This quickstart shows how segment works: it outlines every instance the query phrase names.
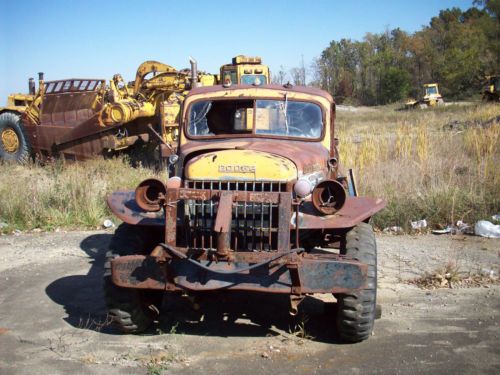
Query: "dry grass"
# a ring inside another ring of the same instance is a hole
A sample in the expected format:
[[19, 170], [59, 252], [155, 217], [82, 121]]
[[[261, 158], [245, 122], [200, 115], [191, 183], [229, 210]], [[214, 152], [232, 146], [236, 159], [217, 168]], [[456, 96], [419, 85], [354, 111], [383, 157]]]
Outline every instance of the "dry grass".
[[10, 164], [0, 165], [0, 222], [8, 224], [0, 230], [5, 233], [17, 230], [29, 230], [37, 228], [44, 230], [53, 230], [57, 228], [76, 229], [83, 229], [100, 228], [106, 218], [113, 218], [104, 201], [105, 196], [116, 189], [134, 187], [142, 180], [152, 175], [151, 170], [143, 168], [131, 168], [125, 159], [115, 159], [111, 160], [96, 160], [83, 163], [76, 163], [64, 165], [59, 163], [42, 167], [37, 165], [25, 166]]
[[[500, 105], [471, 105], [467, 106], [451, 106], [437, 109], [418, 111], [397, 111], [381, 108], [366, 113], [340, 112], [337, 117], [337, 134], [340, 139], [340, 161], [347, 168], [352, 168], [357, 172], [358, 187], [361, 194], [386, 198], [388, 205], [387, 209], [375, 216], [375, 224], [379, 227], [400, 226], [408, 230], [410, 221], [426, 218], [431, 227], [444, 227], [459, 220], [470, 223], [482, 218], [489, 219], [491, 215], [500, 212], [500, 123], [490, 122], [486, 127], [480, 126], [500, 114]], [[465, 125], [461, 131], [443, 130], [444, 126], [454, 120]]]
[[[391, 106], [353, 112], [337, 112], [337, 134], [340, 139], [341, 164], [356, 171], [359, 192], [364, 195], [383, 197], [388, 203], [387, 208], [374, 217], [374, 224], [380, 228], [399, 226], [409, 230], [411, 220], [426, 219], [430, 227], [445, 227], [459, 220], [472, 224], [479, 219], [490, 219], [491, 215], [500, 211], [500, 123], [491, 123], [486, 127], [479, 126], [500, 115], [500, 105], [449, 106], [431, 110], [397, 111]], [[15, 230], [28, 230], [39, 228], [43, 230], [87, 228], [101, 228], [104, 219], [113, 217], [105, 205], [104, 196], [119, 188], [133, 188], [143, 179], [152, 176], [153, 172], [145, 168], [131, 168], [125, 159], [114, 159], [64, 165], [60, 163], [43, 167], [37, 166], [0, 165], [0, 232], [9, 233]], [[445, 125], [454, 121], [464, 125], [455, 130], [442, 130]]]
[[486, 286], [490, 284], [498, 284], [500, 280], [497, 275], [492, 274], [470, 273], [461, 272], [456, 263], [452, 262], [448, 262], [447, 264], [431, 272], [427, 272], [420, 277], [409, 281], [409, 283], [424, 289], [455, 288], [462, 288]]

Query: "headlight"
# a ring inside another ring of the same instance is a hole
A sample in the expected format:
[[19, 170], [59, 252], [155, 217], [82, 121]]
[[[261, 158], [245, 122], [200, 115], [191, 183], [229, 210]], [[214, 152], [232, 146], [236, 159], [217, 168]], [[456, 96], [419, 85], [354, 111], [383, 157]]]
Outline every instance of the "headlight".
[[178, 162], [179, 158], [177, 154], [173, 154], [168, 157], [169, 164], [174, 165]]
[[317, 172], [311, 174], [305, 175], [298, 179], [294, 186], [294, 191], [296, 195], [302, 198], [306, 197], [311, 194], [317, 184], [325, 178], [321, 172]]
[[303, 198], [309, 195], [312, 191], [314, 186], [312, 184], [309, 180], [305, 178], [301, 178], [295, 183], [294, 188], [295, 193], [300, 197]]

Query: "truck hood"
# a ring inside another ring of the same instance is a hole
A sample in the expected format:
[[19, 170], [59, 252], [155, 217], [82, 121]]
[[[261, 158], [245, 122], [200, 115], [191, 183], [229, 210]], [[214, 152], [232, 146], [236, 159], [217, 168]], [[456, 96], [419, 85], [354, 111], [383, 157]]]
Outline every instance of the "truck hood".
[[207, 152], [190, 159], [185, 166], [184, 174], [187, 179], [200, 180], [241, 180], [290, 181], [312, 172], [326, 170], [329, 152], [321, 143], [288, 141], [279, 143], [275, 140], [237, 140], [233, 139], [228, 141], [210, 142], [210, 149], [207, 151], [207, 142], [198, 142], [185, 145], [182, 150], [183, 159], [188, 158], [190, 154], [206, 150]]

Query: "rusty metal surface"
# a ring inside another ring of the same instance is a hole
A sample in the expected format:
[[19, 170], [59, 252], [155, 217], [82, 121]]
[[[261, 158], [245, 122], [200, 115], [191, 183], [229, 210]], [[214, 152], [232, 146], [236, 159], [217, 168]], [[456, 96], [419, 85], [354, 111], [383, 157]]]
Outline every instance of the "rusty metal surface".
[[290, 236], [290, 229], [291, 213], [292, 201], [291, 194], [283, 193], [279, 193], [280, 195], [279, 217], [278, 238], [278, 243], [277, 250], [282, 252], [287, 250], [291, 247]]
[[103, 128], [98, 123], [98, 118], [97, 114], [87, 120], [80, 123], [52, 125], [38, 125], [34, 126], [27, 123], [25, 125], [26, 133], [35, 153], [42, 157], [47, 156], [64, 156], [69, 159], [84, 160], [102, 156], [104, 151], [115, 146], [120, 140], [123, 134], [127, 133], [127, 139], [135, 142], [139, 137], [146, 141], [149, 135], [147, 125], [140, 122], [134, 122], [121, 126], [114, 126]]
[[[366, 197], [347, 197], [345, 205], [335, 215], [318, 216], [311, 202], [305, 202], [300, 206], [299, 217], [299, 229], [334, 229], [349, 228], [354, 226], [360, 222], [367, 219], [385, 207], [386, 202], [381, 199]], [[125, 190], [115, 192], [107, 197], [107, 201], [108, 205], [112, 211], [118, 218], [127, 223], [135, 225], [145, 225], [162, 226], [165, 224], [164, 217], [162, 212], [153, 213], [144, 211], [139, 208], [135, 201], [135, 195], [134, 191]], [[262, 193], [238, 192], [235, 196], [234, 200], [252, 200], [256, 201], [278, 203], [280, 198], [278, 194], [274, 193]], [[218, 191], [202, 190], [194, 190], [197, 198], [207, 200], [218, 194]], [[173, 192], [172, 201], [180, 199], [188, 199], [186, 192], [190, 189], [180, 189]], [[290, 229], [295, 229], [295, 219], [291, 219]], [[286, 199], [285, 193], [281, 199]], [[280, 233], [284, 232], [280, 229]]]
[[249, 138], [247, 139], [223, 139], [206, 141], [194, 140], [183, 146], [180, 151], [181, 161], [189, 159], [191, 154], [196, 154], [201, 151], [226, 150], [235, 149], [259, 151], [277, 155], [284, 157], [290, 160], [297, 166], [298, 170], [305, 174], [318, 171], [327, 171], [327, 161], [329, 158], [329, 151], [320, 142], [308, 142], [288, 140], [262, 139]]
[[232, 216], [233, 202], [233, 193], [228, 191], [221, 192], [221, 194], [219, 199], [217, 213], [214, 227], [214, 231], [217, 236], [217, 256], [222, 257], [227, 256], [230, 250], [230, 236]]
[[344, 205], [346, 198], [346, 192], [343, 187], [338, 181], [334, 180], [323, 180], [316, 186], [311, 195], [311, 199], [314, 207], [323, 215], [331, 215], [338, 211]]
[[[169, 279], [173, 280], [175, 290], [205, 291], [223, 289], [254, 291], [289, 294], [294, 293], [292, 275], [287, 264], [268, 265], [236, 274], [223, 274], [207, 271], [183, 260], [173, 259], [165, 263], [157, 262], [156, 258], [150, 256], [134, 255], [117, 258], [111, 262], [113, 282], [117, 285], [123, 287], [164, 290], [168, 289]], [[294, 268], [300, 275], [300, 293], [341, 293], [362, 288], [366, 283], [367, 266], [357, 261], [341, 259], [331, 255], [325, 255], [321, 257], [317, 256], [312, 257], [302, 256]], [[230, 271], [242, 267], [240, 263], [216, 262], [200, 260], [202, 264], [216, 270]]]
[[[386, 206], [386, 202], [380, 198], [360, 197], [347, 197], [344, 205], [335, 215], [318, 216], [314, 208], [312, 202], [305, 202], [300, 206], [299, 221], [299, 229], [336, 229], [353, 227], [359, 223], [369, 218]], [[295, 228], [295, 220], [292, 220], [292, 228]]]
[[178, 196], [177, 198], [178, 189], [167, 189], [166, 197], [165, 214], [164, 220], [165, 226], [165, 243], [172, 246], [176, 246], [177, 228], [177, 210]]
[[[282, 85], [272, 84], [268, 84], [266, 85], [262, 85], [257, 88], [262, 89], [267, 89], [281, 92], [292, 91], [307, 94], [320, 96], [324, 98], [330, 102], [334, 102], [332, 96], [327, 92], [317, 88], [312, 87], [300, 86], [294, 86], [286, 87]], [[220, 86], [207, 86], [195, 88], [191, 90], [189, 95], [192, 96], [199, 94], [207, 94], [219, 91], [222, 89], [228, 91], [239, 90], [243, 89], [254, 88], [253, 86], [249, 85], [233, 85], [230, 87], [224, 87]]]
[[130, 146], [140, 138], [144, 141], [149, 141], [148, 120], [142, 119], [124, 124], [113, 124], [107, 127], [102, 126], [100, 117], [103, 106], [106, 102], [105, 93], [105, 80], [77, 78], [55, 81], [48, 81], [44, 83], [46, 91], [39, 94], [39, 112], [37, 117], [29, 116], [26, 112], [23, 116], [23, 121], [29, 141], [35, 154], [42, 160], [51, 157], [63, 157], [69, 160], [85, 160], [101, 156], [109, 150], [119, 150]]
[[163, 226], [165, 225], [165, 219], [163, 211], [155, 212], [147, 212], [141, 209], [137, 204], [135, 198], [135, 192], [130, 190], [122, 190], [120, 191], [116, 191], [109, 195], [108, 195], [106, 200], [109, 208], [119, 219], [129, 224], [136, 225]]

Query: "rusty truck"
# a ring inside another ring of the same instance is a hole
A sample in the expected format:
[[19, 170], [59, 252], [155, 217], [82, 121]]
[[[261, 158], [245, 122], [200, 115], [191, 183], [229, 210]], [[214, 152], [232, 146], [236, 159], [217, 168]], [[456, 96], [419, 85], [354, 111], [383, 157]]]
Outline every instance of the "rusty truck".
[[341, 174], [335, 135], [335, 104], [330, 94], [316, 88], [272, 85], [249, 86], [227, 84], [192, 89], [182, 103], [174, 174], [166, 180], [147, 179], [134, 188], [113, 192], [107, 199], [110, 209], [123, 223], [116, 230], [110, 245], [104, 272], [104, 289], [109, 314], [122, 332], [137, 333], [148, 329], [161, 312], [161, 306], [179, 294], [196, 295], [213, 291], [281, 294], [290, 296], [290, 312], [295, 315], [304, 296], [326, 293], [335, 297], [338, 307], [329, 311], [332, 324], [343, 340], [353, 342], [365, 340], [371, 335], [376, 312], [377, 254], [375, 235], [369, 222], [371, 217], [385, 206], [383, 199], [357, 196], [350, 180]]
[[29, 84], [30, 94], [26, 96], [25, 105], [13, 104], [0, 109], [0, 160], [11, 160], [23, 163], [34, 157], [43, 160], [59, 157], [70, 160], [83, 160], [100, 156], [114, 155], [118, 152], [128, 151], [147, 144], [146, 151], [155, 154], [150, 157], [163, 160], [174, 154], [178, 131], [178, 117], [180, 105], [189, 89], [199, 86], [209, 86], [219, 83], [222, 78], [235, 84], [241, 82], [254, 85], [268, 83], [270, 78], [268, 66], [262, 64], [260, 58], [240, 55], [233, 58], [233, 63], [221, 66], [220, 74], [211, 74], [198, 71], [196, 61], [190, 58], [191, 68], [178, 71], [169, 65], [154, 61], [146, 61], [139, 66], [134, 81], [126, 83], [120, 74], [114, 75], [112, 80], [89, 78], [77, 78], [49, 81], [45, 81], [43, 73], [39, 73], [39, 87], [35, 92], [35, 81], [30, 77]]

